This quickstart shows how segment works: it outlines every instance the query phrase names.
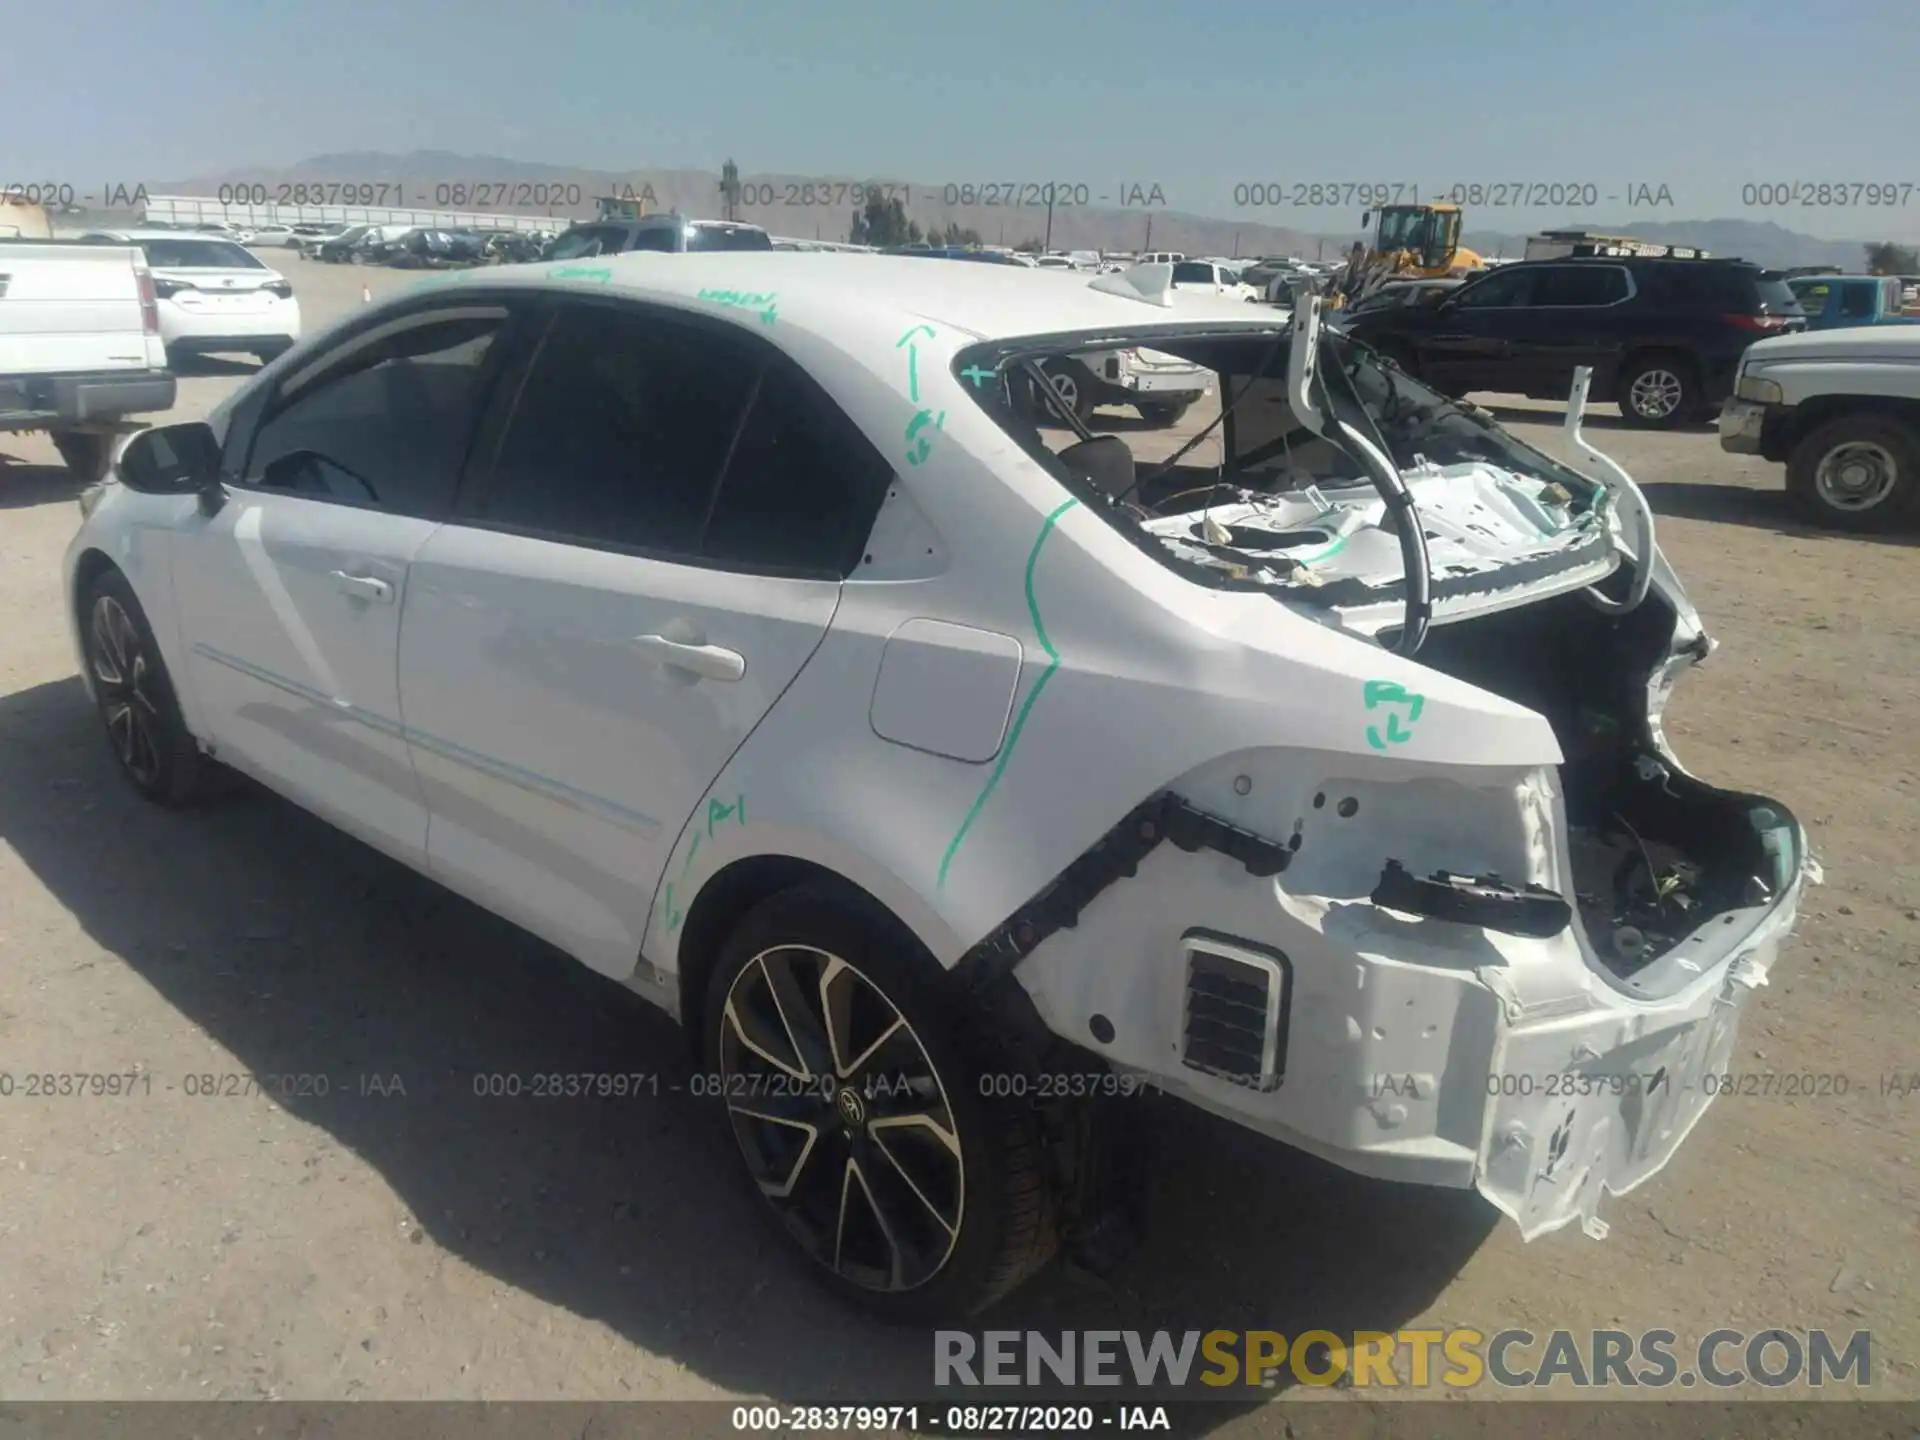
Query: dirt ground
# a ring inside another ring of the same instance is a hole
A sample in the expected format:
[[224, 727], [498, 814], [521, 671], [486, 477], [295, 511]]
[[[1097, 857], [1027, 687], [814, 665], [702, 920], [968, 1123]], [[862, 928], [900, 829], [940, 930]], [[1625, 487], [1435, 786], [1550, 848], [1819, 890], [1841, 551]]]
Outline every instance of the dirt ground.
[[[57, 562], [78, 521], [74, 487], [41, 437], [0, 439], [0, 1071], [142, 1072], [152, 1088], [121, 1099], [0, 1097], [0, 1398], [869, 1399], [931, 1390], [929, 1336], [870, 1325], [831, 1303], [763, 1232], [726, 1173], [728, 1143], [703, 1102], [478, 1100], [469, 1072], [681, 1068], [676, 1031], [635, 999], [276, 799], [253, 792], [205, 812], [170, 814], [138, 802], [115, 773], [67, 646]], [[1779, 796], [1807, 822], [1825, 871], [1794, 941], [1750, 1011], [1738, 1056], [1747, 1071], [1844, 1073], [1846, 1096], [1724, 1098], [1656, 1180], [1604, 1207], [1613, 1232], [1598, 1244], [1572, 1229], [1527, 1245], [1475, 1195], [1396, 1188], [1356, 1178], [1193, 1114], [1149, 1110], [1160, 1156], [1152, 1237], [1107, 1290], [1048, 1276], [994, 1318], [996, 1328], [1377, 1329], [1419, 1326], [1671, 1328], [1686, 1340], [1716, 1328], [1872, 1331], [1875, 1394], [1919, 1396], [1920, 1097], [1882, 1094], [1881, 1077], [1920, 1070], [1920, 742], [1920, 542], [1811, 533], [1789, 519], [1777, 467], [1724, 455], [1709, 432], [1629, 433], [1601, 406], [1590, 432], [1640, 479], [1662, 516], [1662, 541], [1723, 648], [1680, 687], [1668, 725], [1688, 765], [1712, 781]], [[310, 326], [410, 277], [286, 258]], [[329, 1096], [195, 1095], [189, 1076], [333, 1076]], [[177, 419], [202, 415], [252, 364], [211, 361], [182, 383]], [[1553, 408], [1481, 397], [1522, 434], [1555, 449]], [[1277, 1412], [1219, 1406], [1218, 1434], [1279, 1433]]]

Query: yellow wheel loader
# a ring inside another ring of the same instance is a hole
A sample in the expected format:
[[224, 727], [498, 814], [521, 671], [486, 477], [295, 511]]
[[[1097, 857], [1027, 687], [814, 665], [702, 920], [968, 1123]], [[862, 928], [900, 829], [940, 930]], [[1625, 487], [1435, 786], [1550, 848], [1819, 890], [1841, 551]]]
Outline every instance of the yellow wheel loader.
[[1330, 301], [1335, 308], [1351, 305], [1392, 281], [1460, 277], [1485, 270], [1483, 257], [1459, 244], [1463, 218], [1460, 207], [1452, 203], [1388, 205], [1362, 216], [1362, 229], [1375, 224], [1371, 246], [1356, 241], [1346, 266], [1332, 288]]

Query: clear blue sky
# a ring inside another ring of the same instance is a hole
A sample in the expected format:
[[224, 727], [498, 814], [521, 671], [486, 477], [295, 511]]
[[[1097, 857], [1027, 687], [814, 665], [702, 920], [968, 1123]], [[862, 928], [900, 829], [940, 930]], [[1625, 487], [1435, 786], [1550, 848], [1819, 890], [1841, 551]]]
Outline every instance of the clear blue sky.
[[[1817, 235], [1920, 238], [1920, 0], [1434, 0], [1322, 0], [976, 0], [962, 4], [717, 0], [189, 0], [112, 0], [81, 6], [14, 0], [4, 26], [8, 76], [0, 93], [0, 182], [162, 181], [346, 150], [442, 149], [597, 168], [713, 168], [732, 154], [746, 174], [870, 175], [926, 182], [1009, 179], [1161, 184], [1171, 209], [1232, 216], [1235, 183], [1549, 181], [1670, 187], [1675, 206], [1591, 219], [1762, 217]], [[1813, 210], [1743, 206], [1742, 183], [1799, 180], [1916, 182], [1905, 207]], [[1340, 210], [1264, 210], [1261, 217], [1307, 229], [1351, 229], [1358, 218]], [[1518, 230], [1568, 214], [1480, 207], [1469, 225]]]

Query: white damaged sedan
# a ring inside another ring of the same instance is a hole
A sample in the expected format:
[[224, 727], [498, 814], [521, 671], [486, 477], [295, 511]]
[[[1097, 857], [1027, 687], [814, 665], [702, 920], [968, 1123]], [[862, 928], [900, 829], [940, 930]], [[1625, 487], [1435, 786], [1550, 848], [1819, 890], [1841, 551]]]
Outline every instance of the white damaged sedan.
[[[1292, 314], [1173, 291], [1168, 265], [1090, 279], [874, 255], [636, 255], [454, 273], [362, 310], [267, 366], [211, 418], [135, 435], [84, 509], [65, 569], [79, 660], [121, 768], [142, 794], [173, 805], [212, 796], [235, 769], [633, 988], [688, 1026], [704, 1091], [769, 1216], [838, 1291], [895, 1317], [976, 1312], [1062, 1251], [1111, 1265], [1136, 1214], [1136, 1093], [1148, 1088], [1381, 1180], [1477, 1189], [1532, 1237], [1575, 1220], [1600, 1236], [1599, 1203], [1659, 1171], [1706, 1109], [1750, 990], [1764, 981], [1814, 868], [1801, 825], [1775, 800], [1709, 787], [1680, 766], [1659, 727], [1670, 686], [1711, 648], [1630, 478], [1569, 432], [1594, 475], [1563, 466], [1324, 326], [1313, 298]], [[1139, 346], [1181, 357], [1213, 375], [1221, 411], [1173, 460], [1148, 464], [1065, 405], [1045, 430], [1026, 404], [1050, 358]]]

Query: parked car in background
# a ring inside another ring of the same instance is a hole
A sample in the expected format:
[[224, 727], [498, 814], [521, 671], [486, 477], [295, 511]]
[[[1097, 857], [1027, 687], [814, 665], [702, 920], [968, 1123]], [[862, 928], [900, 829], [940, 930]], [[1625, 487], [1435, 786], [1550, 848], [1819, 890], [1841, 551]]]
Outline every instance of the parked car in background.
[[1920, 325], [1840, 328], [1759, 341], [1747, 349], [1736, 372], [1733, 397], [1719, 415], [1719, 442], [1724, 450], [1785, 464], [1786, 490], [1804, 514], [1819, 524], [1852, 531], [1890, 531], [1920, 522]]
[[138, 231], [92, 231], [81, 237], [84, 242], [137, 247], [143, 252], [153, 279], [160, 331], [170, 363], [176, 368], [184, 357], [206, 354], [250, 353], [267, 362], [291, 347], [301, 334], [300, 310], [290, 282], [234, 241], [204, 235]]
[[726, 251], [772, 251], [772, 239], [762, 227], [739, 222], [693, 219], [675, 213], [627, 219], [599, 219], [569, 227], [546, 249], [545, 260], [577, 260], [644, 249], [674, 253]]
[[169, 371], [148, 261], [138, 246], [0, 238], [0, 433], [46, 431], [70, 472], [89, 484], [105, 476], [115, 438], [132, 426], [129, 417], [167, 411], [176, 399], [176, 380]]
[[1214, 261], [1180, 261], [1172, 264], [1172, 288], [1179, 292], [1212, 294], [1244, 301], [1260, 300], [1266, 298], [1251, 286], [1240, 283], [1236, 272]]
[[257, 248], [289, 248], [297, 246], [297, 239], [291, 226], [277, 223], [270, 223], [252, 227], [249, 239], [243, 242]]
[[353, 225], [313, 243], [306, 253], [313, 259], [327, 263], [365, 263], [365, 257], [360, 248], [369, 237], [377, 235], [377, 227], [370, 225]]
[[1920, 319], [1903, 313], [1904, 287], [1898, 276], [1834, 275], [1791, 277], [1786, 282], [1807, 317], [1807, 329], [1816, 330], [1882, 325], [1908, 325], [1920, 323]]
[[[1624, 473], [1590, 480], [1303, 318], [1203, 296], [1167, 308], [1095, 286], [952, 265], [928, 320], [928, 268], [889, 257], [783, 253], [510, 270], [376, 301], [235, 392], [208, 419], [132, 438], [67, 548], [60, 585], [80, 678], [128, 786], [161, 806], [213, 799], [232, 768], [632, 990], [684, 1027], [742, 1198], [834, 1294], [897, 1322], [961, 1324], [1065, 1254], [1106, 1266], [1154, 1166], [1283, 1143], [1377, 1182], [1477, 1191], [1530, 1241], [1568, 1225], [1603, 1236], [1605, 1200], [1647, 1182], [1701, 1125], [1814, 872], [1804, 827], [1780, 801], [1688, 775], [1659, 725], [1670, 689], [1711, 646]], [[1035, 356], [1150, 344], [1188, 353], [1253, 400], [1219, 456], [1176, 472], [1111, 436], [1045, 436], [1007, 401], [1008, 375]], [[231, 827], [152, 820], [139, 828], [171, 852], [233, 843]], [[1144, 1104], [1214, 1117], [1157, 1158]], [[713, 1203], [706, 1241], [753, 1264], [756, 1240], [727, 1231], [740, 1207]], [[1206, 1266], [1245, 1263], [1246, 1234], [1178, 1239]], [[698, 1201], [709, 1149], [662, 1183]], [[777, 326], [734, 300], [777, 292]], [[67, 827], [129, 822], [106, 804]], [[626, 1071], [673, 1068], [643, 1051]]]
[[1397, 360], [1403, 367], [1449, 396], [1487, 390], [1557, 400], [1567, 396], [1576, 367], [1592, 366], [1592, 398], [1615, 402], [1629, 426], [1663, 428], [1704, 419], [1729, 395], [1739, 358], [1753, 340], [1805, 329], [1806, 320], [1783, 277], [1740, 260], [1610, 257], [1517, 262], [1471, 280], [1433, 303], [1349, 312], [1345, 325], [1352, 335]]

